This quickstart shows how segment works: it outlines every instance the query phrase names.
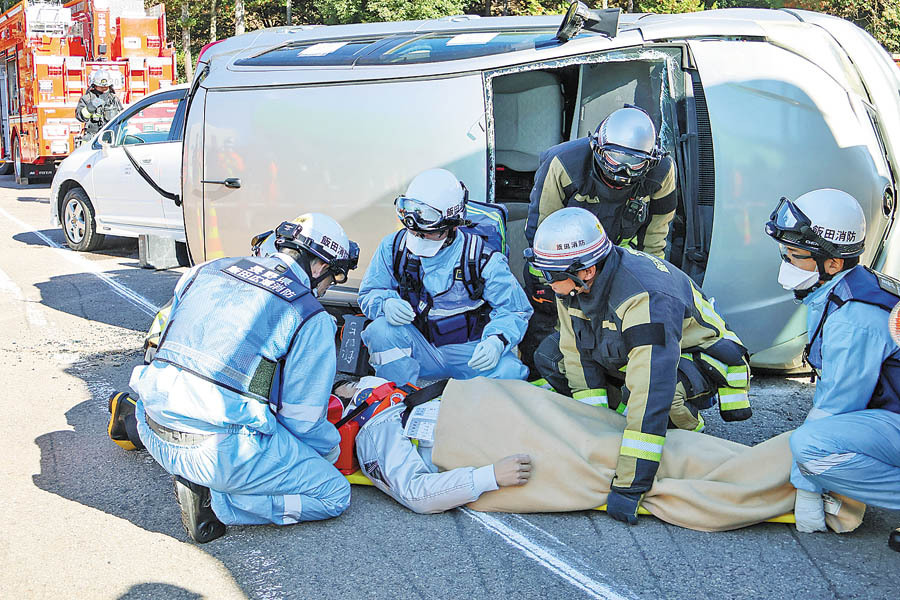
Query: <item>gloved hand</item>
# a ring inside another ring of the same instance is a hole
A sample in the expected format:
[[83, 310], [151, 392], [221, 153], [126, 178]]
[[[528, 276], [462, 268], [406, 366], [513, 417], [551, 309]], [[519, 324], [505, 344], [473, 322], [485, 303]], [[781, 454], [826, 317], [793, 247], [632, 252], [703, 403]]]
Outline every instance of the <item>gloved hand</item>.
[[797, 531], [804, 533], [811, 533], [821, 531], [828, 531], [825, 522], [824, 502], [821, 493], [798, 489], [796, 493], [795, 506], [794, 512], [795, 518], [795, 523]]
[[498, 363], [501, 355], [505, 346], [502, 340], [496, 335], [492, 335], [486, 339], [481, 341], [475, 348], [474, 352], [468, 364], [470, 368], [481, 371], [486, 371], [494, 368]]
[[87, 107], [82, 107], [81, 112], [82, 116], [86, 119], [92, 119], [94, 116]]
[[638, 523], [637, 511], [644, 494], [635, 492], [619, 492], [613, 489], [609, 495], [607, 501], [607, 514], [615, 519], [626, 523], [630, 525], [634, 525]]
[[411, 305], [406, 301], [399, 298], [389, 298], [384, 301], [382, 308], [385, 317], [390, 325], [401, 326], [411, 323], [415, 317], [415, 313]]

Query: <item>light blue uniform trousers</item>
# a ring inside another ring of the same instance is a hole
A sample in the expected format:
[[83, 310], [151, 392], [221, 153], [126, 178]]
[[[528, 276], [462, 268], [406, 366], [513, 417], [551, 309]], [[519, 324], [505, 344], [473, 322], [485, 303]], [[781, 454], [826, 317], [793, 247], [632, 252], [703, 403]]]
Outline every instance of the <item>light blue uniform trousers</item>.
[[378, 376], [401, 385], [408, 382], [415, 384], [419, 378], [434, 379], [450, 378], [469, 379], [480, 376], [498, 379], [525, 379], [529, 371], [511, 351], [505, 350], [494, 368], [488, 371], [476, 371], [467, 365], [473, 354], [478, 341], [461, 344], [452, 344], [436, 347], [429, 343], [418, 329], [412, 325], [395, 326], [388, 323], [386, 317], [378, 317], [367, 326], [361, 337], [370, 353], [370, 360]]
[[867, 409], [823, 418], [806, 422], [791, 435], [790, 444], [794, 458], [804, 478], [825, 490], [833, 491], [874, 506], [900, 510], [900, 414], [878, 409]]
[[245, 427], [234, 426], [232, 431], [212, 434], [200, 444], [191, 446], [174, 444], [161, 439], [147, 426], [143, 403], [138, 401], [136, 411], [138, 432], [148, 451], [168, 472], [210, 488], [212, 510], [225, 525], [252, 524], [290, 525], [301, 521], [320, 520], [338, 516], [348, 507], [350, 500], [350, 484], [328, 461], [279, 424], [272, 435], [265, 435]]

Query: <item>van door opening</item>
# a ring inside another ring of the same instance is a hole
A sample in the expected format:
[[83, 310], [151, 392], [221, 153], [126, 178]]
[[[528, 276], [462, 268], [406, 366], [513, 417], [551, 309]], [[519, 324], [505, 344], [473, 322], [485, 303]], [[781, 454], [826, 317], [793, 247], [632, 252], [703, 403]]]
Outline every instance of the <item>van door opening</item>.
[[[696, 203], [688, 175], [691, 168], [687, 163], [682, 132], [690, 120], [684, 93], [685, 76], [678, 62], [683, 51], [680, 47], [618, 51], [599, 55], [578, 57], [577, 62], [567, 61], [535, 65], [535, 70], [524, 71], [518, 67], [486, 73], [486, 92], [493, 131], [493, 196], [495, 201], [505, 203], [510, 211], [510, 262], [514, 273], [521, 273], [521, 253], [525, 246], [524, 231], [529, 199], [541, 153], [554, 145], [592, 134], [606, 116], [627, 104], [639, 106], [648, 112], [657, 128], [663, 149], [674, 158], [679, 173], [677, 190], [678, 206], [671, 230], [666, 255], [678, 267], [684, 262], [686, 243], [689, 229], [704, 227], [686, 210]], [[702, 283], [703, 267], [688, 273]], [[710, 210], [706, 229], [711, 231], [712, 215]]]

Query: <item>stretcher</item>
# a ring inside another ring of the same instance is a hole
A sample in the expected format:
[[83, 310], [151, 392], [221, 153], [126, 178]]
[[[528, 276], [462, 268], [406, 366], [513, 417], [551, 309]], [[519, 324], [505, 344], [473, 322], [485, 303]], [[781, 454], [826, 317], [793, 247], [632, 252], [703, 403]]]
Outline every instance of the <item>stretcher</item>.
[[[361, 469], [351, 474], [345, 476], [349, 483], [353, 485], [358, 485], [373, 486], [372, 482], [363, 474]], [[776, 517], [768, 519], [764, 522], [777, 523], [784, 523], [791, 524], [795, 523], [795, 518], [793, 513], [787, 513]], [[638, 515], [650, 515], [651, 513], [643, 507], [638, 507]], [[593, 509], [599, 511], [606, 511], [606, 504]]]

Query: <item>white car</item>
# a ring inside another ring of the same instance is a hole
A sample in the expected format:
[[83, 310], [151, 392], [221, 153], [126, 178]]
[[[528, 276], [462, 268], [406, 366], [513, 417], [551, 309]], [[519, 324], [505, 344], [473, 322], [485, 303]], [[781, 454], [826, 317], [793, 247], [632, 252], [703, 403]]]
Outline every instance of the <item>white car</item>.
[[60, 164], [52, 182], [50, 198], [51, 220], [55, 226], [61, 226], [68, 246], [77, 251], [92, 251], [102, 246], [106, 234], [135, 238], [142, 234], [170, 237], [179, 242], [185, 242], [183, 218], [179, 197], [184, 116], [184, 98], [189, 88], [186, 84], [160, 90], [133, 104], [108, 123], [93, 139], [86, 141]]

